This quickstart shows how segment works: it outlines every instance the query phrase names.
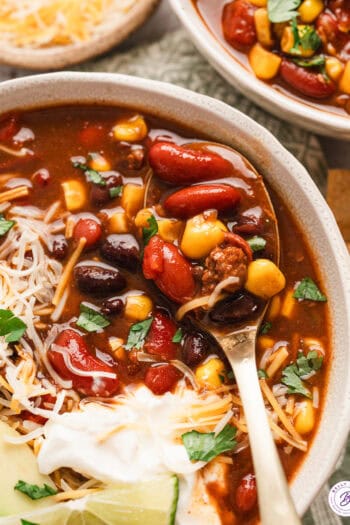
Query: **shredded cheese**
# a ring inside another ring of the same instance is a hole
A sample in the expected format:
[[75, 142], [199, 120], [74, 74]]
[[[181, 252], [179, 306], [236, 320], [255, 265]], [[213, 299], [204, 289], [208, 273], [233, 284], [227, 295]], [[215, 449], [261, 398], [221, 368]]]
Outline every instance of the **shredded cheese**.
[[23, 47], [40, 48], [54, 46], [65, 46], [84, 42], [91, 39], [94, 35], [104, 31], [110, 23], [122, 18], [135, 4], [137, 0], [2, 0], [0, 6], [0, 28], [1, 40], [15, 47]]

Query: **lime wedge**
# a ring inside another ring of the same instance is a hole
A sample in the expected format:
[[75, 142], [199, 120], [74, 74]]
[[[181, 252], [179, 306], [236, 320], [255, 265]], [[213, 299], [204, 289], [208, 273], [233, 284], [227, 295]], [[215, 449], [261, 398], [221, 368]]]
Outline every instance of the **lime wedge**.
[[14, 516], [3, 517], [0, 525], [21, 525], [21, 520], [40, 525], [164, 525], [174, 525], [179, 492], [177, 476], [167, 476], [136, 484], [117, 484], [78, 500], [60, 503], [44, 508]]

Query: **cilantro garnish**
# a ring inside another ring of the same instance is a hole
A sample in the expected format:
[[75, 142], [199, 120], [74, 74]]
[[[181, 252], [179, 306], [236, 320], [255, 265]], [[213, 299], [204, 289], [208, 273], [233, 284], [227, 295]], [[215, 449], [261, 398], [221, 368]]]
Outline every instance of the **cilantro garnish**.
[[142, 229], [143, 241], [145, 245], [147, 245], [152, 237], [158, 233], [158, 224], [154, 216], [152, 214], [147, 220], [149, 227], [146, 227]]
[[4, 215], [0, 214], [0, 236], [2, 236], [6, 234], [15, 224], [15, 221], [6, 220], [3, 216]]
[[293, 60], [298, 66], [306, 68], [313, 67], [323, 67], [325, 64], [325, 59], [324, 55], [317, 55], [315, 56], [310, 58], [296, 59]]
[[253, 252], [259, 251], [264, 249], [266, 245], [266, 241], [264, 238], [257, 236], [255, 236], [250, 239], [247, 240], [248, 243]]
[[271, 22], [276, 23], [289, 21], [294, 17], [298, 16], [299, 13], [295, 10], [300, 6], [301, 0], [269, 0], [267, 5], [268, 9], [268, 16]]
[[272, 323], [270, 322], [264, 322], [260, 327], [259, 331], [259, 335], [264, 335], [268, 333], [271, 329], [272, 327]]
[[266, 371], [262, 369], [258, 369], [258, 378], [261, 379], [267, 379], [268, 377], [268, 375]]
[[281, 382], [288, 387], [287, 394], [300, 394], [306, 396], [304, 397], [312, 398], [310, 391], [306, 388], [302, 378], [314, 371], [318, 371], [321, 367], [323, 362], [323, 357], [318, 355], [317, 351], [310, 351], [306, 356], [300, 351], [296, 362], [289, 365], [282, 371], [282, 377]]
[[221, 432], [217, 435], [213, 432], [207, 433], [203, 433], [193, 430], [182, 435], [182, 440], [190, 460], [196, 460], [208, 462], [223, 452], [233, 450], [237, 443], [234, 439], [236, 435], [237, 429], [231, 425], [227, 424]]
[[14, 489], [19, 491], [25, 494], [33, 500], [37, 500], [40, 499], [57, 494], [58, 491], [52, 487], [46, 484], [42, 488], [37, 485], [30, 484], [24, 481], [19, 480], [15, 486]]
[[78, 319], [76, 323], [79, 327], [84, 329], [89, 332], [96, 332], [110, 325], [110, 321], [103, 315], [96, 310], [81, 302], [80, 307], [80, 314]]
[[296, 17], [294, 17], [291, 22], [291, 26], [293, 34], [294, 42], [293, 47], [289, 51], [289, 53], [297, 55], [301, 55], [302, 53], [300, 47], [304, 50], [317, 50], [321, 43], [321, 40], [318, 34], [312, 26], [306, 25], [302, 27], [298, 27]]
[[123, 187], [122, 185], [118, 185], [118, 186], [113, 187], [109, 189], [109, 194], [111, 198], [121, 197], [123, 191]]
[[9, 343], [13, 342], [17, 342], [23, 335], [27, 327], [27, 325], [20, 319], [16, 317], [10, 310], [0, 309], [0, 336], [5, 336], [5, 341]]
[[172, 342], [175, 343], [180, 343], [182, 339], [183, 335], [182, 333], [182, 329], [180, 328], [178, 328], [172, 339]]
[[105, 186], [106, 185], [106, 181], [105, 180], [99, 172], [95, 170], [90, 168], [85, 164], [83, 164], [79, 162], [73, 162], [74, 169], [75, 168], [77, 168], [83, 171], [87, 177], [88, 181], [101, 186]]
[[29, 521], [24, 519], [21, 519], [21, 525], [39, 525], [39, 524], [32, 522]]
[[130, 329], [126, 345], [124, 349], [129, 350], [133, 348], [140, 349], [142, 348], [146, 337], [150, 329], [151, 325], [153, 321], [153, 317], [150, 318], [143, 321], [132, 325]]
[[302, 300], [308, 300], [320, 302], [327, 302], [327, 297], [323, 294], [322, 294], [315, 282], [309, 277], [305, 277], [297, 285], [293, 294], [294, 298]]

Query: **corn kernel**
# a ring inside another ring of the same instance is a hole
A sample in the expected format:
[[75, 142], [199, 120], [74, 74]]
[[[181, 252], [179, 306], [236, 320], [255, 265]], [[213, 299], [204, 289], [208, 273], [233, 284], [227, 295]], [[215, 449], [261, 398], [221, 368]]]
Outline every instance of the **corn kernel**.
[[65, 203], [67, 210], [71, 211], [75, 211], [83, 207], [86, 203], [87, 198], [85, 186], [81, 182], [77, 180], [70, 180], [64, 182], [61, 184], [64, 194]]
[[137, 213], [134, 220], [134, 223], [137, 228], [144, 228], [149, 226], [148, 219], [153, 215], [152, 210], [151, 208], [144, 208], [137, 212]]
[[268, 311], [267, 315], [267, 319], [270, 321], [276, 318], [278, 315], [280, 311], [281, 303], [281, 298], [278, 294], [272, 298]]
[[257, 7], [266, 7], [267, 5], [267, 0], [249, 0], [251, 1], [249, 2]]
[[271, 23], [269, 19], [267, 9], [263, 7], [256, 10], [254, 14], [255, 30], [256, 28], [257, 38], [260, 44], [265, 47], [271, 47], [274, 42], [272, 36], [271, 27]]
[[[293, 49], [295, 42], [293, 30], [290, 26], [286, 26], [283, 31], [281, 41], [281, 47], [282, 51], [286, 53], [291, 55], [295, 55], [301, 57], [310, 57], [314, 55], [316, 50], [311, 48], [304, 49], [302, 45], [297, 46], [297, 51], [294, 52]], [[301, 37], [306, 27], [305, 25], [298, 25], [298, 32]]]
[[104, 157], [98, 153], [90, 153], [89, 156], [89, 167], [94, 170], [97, 171], [108, 171], [112, 168], [111, 167], [110, 163]]
[[271, 261], [267, 259], [258, 259], [251, 262], [248, 267], [247, 276], [245, 287], [248, 291], [266, 300], [278, 293], [285, 287], [285, 277], [278, 267]]
[[310, 432], [313, 430], [315, 423], [315, 411], [311, 400], [308, 399], [301, 402], [298, 408], [298, 412], [295, 419], [294, 425], [297, 432], [302, 435]]
[[113, 134], [115, 139], [119, 141], [134, 142], [141, 141], [146, 137], [148, 133], [148, 129], [145, 121], [143, 117], [139, 115], [137, 115], [129, 119], [121, 121], [113, 127]]
[[304, 0], [298, 10], [302, 21], [305, 23], [312, 23], [319, 15], [323, 11], [324, 7], [324, 2], [321, 0]]
[[346, 63], [344, 71], [340, 79], [339, 84], [339, 90], [346, 94], [350, 94], [350, 60], [346, 62]]
[[143, 206], [144, 194], [145, 189], [144, 186], [129, 183], [124, 186], [121, 201], [121, 205], [124, 209], [126, 213], [129, 218], [134, 217], [137, 213]]
[[286, 292], [285, 297], [282, 304], [281, 310], [281, 314], [282, 316], [290, 319], [292, 317], [294, 309], [297, 303], [296, 302], [295, 298], [293, 297], [294, 291], [295, 290], [291, 289]]
[[169, 219], [163, 219], [157, 221], [158, 227], [158, 232], [161, 238], [165, 241], [169, 242], [173, 242], [179, 239], [182, 230], [183, 224], [181, 221]]
[[208, 255], [213, 248], [223, 242], [227, 228], [221, 221], [211, 218], [205, 218], [203, 214], [201, 214], [187, 220], [180, 247], [184, 255], [192, 259], [199, 259]]
[[341, 61], [334, 57], [327, 57], [326, 60], [325, 69], [327, 74], [332, 80], [337, 81], [338, 81], [342, 74], [344, 70], [344, 65]]
[[127, 217], [124, 211], [120, 211], [112, 214], [109, 219], [109, 232], [112, 233], [128, 233], [129, 231], [129, 226]]
[[149, 315], [152, 312], [153, 304], [151, 300], [148, 296], [144, 295], [130, 295], [126, 297], [125, 313], [125, 317], [128, 319], [136, 322], [145, 320]]
[[264, 350], [270, 349], [274, 346], [275, 342], [275, 340], [271, 337], [266, 335], [262, 335], [258, 337], [257, 341], [259, 348], [259, 349]]
[[274, 78], [277, 74], [282, 60], [279, 56], [266, 50], [258, 43], [251, 48], [248, 56], [250, 64], [256, 76], [261, 79], [266, 80]]
[[125, 360], [126, 358], [126, 352], [123, 345], [124, 345], [124, 340], [120, 338], [116, 337], [110, 337], [108, 341], [112, 352], [115, 358], [119, 360]]
[[219, 388], [222, 384], [222, 377], [225, 376], [225, 366], [222, 360], [216, 357], [211, 357], [206, 362], [196, 368], [195, 376], [200, 386], [209, 390]]

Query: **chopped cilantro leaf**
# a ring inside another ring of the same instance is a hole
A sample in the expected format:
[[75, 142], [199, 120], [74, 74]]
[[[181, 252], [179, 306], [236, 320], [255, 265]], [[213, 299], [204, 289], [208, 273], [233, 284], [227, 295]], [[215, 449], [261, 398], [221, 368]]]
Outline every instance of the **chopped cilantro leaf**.
[[123, 191], [123, 187], [122, 185], [118, 185], [118, 186], [113, 187], [109, 189], [109, 194], [111, 198], [121, 197]]
[[77, 168], [83, 171], [87, 177], [88, 181], [101, 186], [105, 186], [106, 185], [106, 181], [105, 180], [99, 172], [90, 168], [86, 165], [79, 162], [73, 162], [74, 169], [75, 168]]
[[20, 319], [14, 316], [14, 315], [10, 310], [0, 309], [0, 336], [5, 336], [5, 341], [9, 343], [13, 342], [17, 342], [23, 335], [27, 327], [27, 325]]
[[306, 356], [301, 352], [299, 352], [296, 362], [289, 365], [282, 371], [282, 377], [281, 382], [288, 387], [288, 394], [300, 394], [310, 398], [312, 397], [310, 391], [305, 386], [302, 380], [303, 377], [308, 375], [312, 372], [320, 369], [323, 362], [323, 357], [318, 355], [317, 351], [310, 351]]
[[140, 349], [142, 348], [146, 337], [153, 321], [153, 317], [150, 318], [143, 321], [132, 325], [130, 329], [126, 345], [124, 349], [129, 350], [133, 348]]
[[268, 16], [271, 22], [276, 23], [289, 21], [294, 17], [298, 16], [299, 13], [295, 10], [300, 6], [301, 0], [269, 0], [267, 5], [268, 9]]
[[147, 219], [149, 226], [142, 229], [143, 239], [144, 244], [147, 245], [152, 237], [158, 233], [158, 224], [154, 216], [153, 215]]
[[79, 327], [84, 329], [89, 332], [96, 332], [110, 325], [110, 321], [104, 316], [96, 310], [81, 302], [80, 307], [80, 314], [78, 319], [76, 323]]
[[250, 239], [247, 240], [248, 243], [253, 252], [259, 251], [264, 249], [266, 245], [266, 241], [264, 238], [257, 236], [255, 236]]
[[267, 379], [268, 377], [268, 375], [266, 371], [262, 369], [258, 369], [258, 378], [261, 379]]
[[182, 333], [182, 329], [180, 328], [178, 328], [172, 339], [172, 342], [175, 343], [180, 343], [182, 339], [183, 335]]
[[326, 302], [327, 300], [326, 296], [321, 293], [321, 292], [313, 280], [309, 277], [304, 277], [298, 284], [295, 289], [293, 296], [294, 298], [302, 300], [308, 300], [320, 302]]
[[313, 67], [321, 67], [325, 65], [325, 59], [324, 55], [317, 55], [317, 56], [309, 58], [298, 59], [294, 59], [294, 61], [298, 66], [306, 68]]
[[32, 522], [29, 521], [25, 519], [21, 519], [21, 525], [39, 525], [39, 524]]
[[37, 485], [30, 484], [24, 481], [19, 480], [15, 486], [14, 489], [19, 491], [25, 494], [33, 500], [37, 500], [53, 495], [57, 494], [58, 491], [52, 487], [46, 484], [42, 488]]
[[293, 35], [294, 42], [293, 47], [288, 52], [295, 55], [302, 55], [301, 47], [304, 50], [317, 50], [321, 43], [321, 40], [317, 33], [311, 25], [306, 25], [298, 28], [296, 17], [294, 17], [291, 22], [291, 26]]
[[272, 323], [270, 322], [264, 322], [260, 327], [259, 331], [259, 335], [264, 335], [268, 333], [271, 329], [272, 327]]
[[15, 224], [15, 221], [6, 220], [3, 216], [4, 215], [0, 215], [0, 236], [2, 236], [6, 234]]
[[224, 383], [225, 381], [225, 376], [221, 374], [218, 374], [219, 380], [220, 378], [221, 383]]
[[233, 450], [237, 443], [234, 439], [236, 435], [237, 429], [231, 425], [227, 424], [221, 432], [215, 436], [215, 432], [205, 433], [201, 433], [194, 430], [186, 433], [182, 435], [182, 440], [190, 460], [204, 461], [208, 462], [223, 452]]

